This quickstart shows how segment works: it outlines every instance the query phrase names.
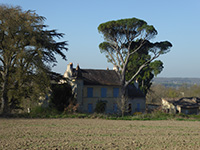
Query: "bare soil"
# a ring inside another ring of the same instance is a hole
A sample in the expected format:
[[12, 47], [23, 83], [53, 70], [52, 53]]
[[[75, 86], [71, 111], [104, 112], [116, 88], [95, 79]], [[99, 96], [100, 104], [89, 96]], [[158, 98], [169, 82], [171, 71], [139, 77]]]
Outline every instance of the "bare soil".
[[192, 122], [193, 121], [121, 121], [123, 120], [118, 121], [97, 119], [0, 119], [0, 149], [6, 150], [19, 149], [134, 149], [143, 149], [164, 150], [168, 149], [187, 150], [200, 150], [200, 122], [196, 121]]

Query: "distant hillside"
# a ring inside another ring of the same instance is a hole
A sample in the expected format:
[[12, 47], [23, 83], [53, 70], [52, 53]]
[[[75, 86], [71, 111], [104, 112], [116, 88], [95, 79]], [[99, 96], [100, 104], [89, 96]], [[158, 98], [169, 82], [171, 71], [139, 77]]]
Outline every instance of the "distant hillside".
[[168, 78], [162, 77], [158, 77], [153, 79], [153, 84], [159, 84], [163, 85], [167, 87], [178, 87], [184, 84], [189, 85], [187, 86], [196, 85], [200, 85], [200, 78]]

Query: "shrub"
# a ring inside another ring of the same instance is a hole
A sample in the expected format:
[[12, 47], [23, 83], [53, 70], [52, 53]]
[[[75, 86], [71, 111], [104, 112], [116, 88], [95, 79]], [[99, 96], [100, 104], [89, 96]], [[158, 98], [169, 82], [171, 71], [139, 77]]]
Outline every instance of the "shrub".
[[104, 113], [105, 111], [106, 106], [106, 102], [101, 100], [99, 101], [98, 101], [95, 108], [95, 112], [98, 113]]
[[80, 104], [75, 104], [72, 102], [70, 102], [70, 103], [64, 110], [65, 113], [73, 113], [77, 112], [79, 105]]
[[50, 104], [54, 107], [59, 111], [64, 111], [64, 110], [70, 103], [71, 99], [73, 99], [72, 96], [73, 98], [71, 87], [69, 84], [65, 83], [66, 84], [53, 84], [51, 88], [52, 90], [51, 96], [50, 99]]
[[141, 112], [137, 112], [133, 113], [133, 115], [141, 115], [143, 113]]
[[36, 118], [47, 118], [58, 115], [59, 113], [60, 115], [60, 112], [54, 108], [46, 107], [45, 107], [38, 106], [34, 107], [31, 111], [29, 115], [31, 116], [29, 117]]

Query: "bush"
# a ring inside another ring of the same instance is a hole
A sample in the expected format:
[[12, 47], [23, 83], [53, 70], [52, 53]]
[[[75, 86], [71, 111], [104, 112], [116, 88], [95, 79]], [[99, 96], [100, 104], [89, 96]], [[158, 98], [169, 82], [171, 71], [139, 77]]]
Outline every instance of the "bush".
[[71, 103], [69, 102], [73, 99], [72, 96], [73, 98], [71, 87], [69, 84], [65, 83], [66, 84], [53, 84], [51, 88], [52, 90], [50, 101], [50, 104], [54, 107], [59, 111], [64, 111], [64, 109]]
[[106, 102], [104, 101], [100, 101], [102, 100], [98, 101], [95, 108], [95, 112], [98, 113], [104, 113], [105, 111], [106, 106]]
[[68, 105], [69, 106], [64, 109], [64, 113], [73, 113], [77, 112], [79, 105], [80, 104], [75, 104], [72, 102]]
[[137, 112], [133, 113], [133, 115], [141, 115], [143, 113], [141, 112]]
[[60, 113], [60, 112], [54, 108], [46, 107], [46, 108], [39, 106], [35, 106], [37, 107], [34, 107], [31, 111], [29, 115], [31, 116], [29, 117], [36, 118], [47, 118], [61, 114]]

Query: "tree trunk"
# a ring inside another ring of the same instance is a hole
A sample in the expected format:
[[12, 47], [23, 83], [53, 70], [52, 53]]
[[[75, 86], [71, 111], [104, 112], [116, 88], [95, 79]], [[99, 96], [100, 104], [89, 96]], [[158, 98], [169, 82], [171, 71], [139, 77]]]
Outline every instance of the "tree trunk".
[[1, 114], [7, 114], [9, 112], [8, 109], [8, 102], [7, 91], [6, 93], [4, 89], [3, 94], [1, 100], [2, 100], [1, 109]]
[[122, 117], [124, 117], [125, 111], [126, 107], [125, 109], [125, 98], [123, 94], [121, 97], [121, 109]]
[[122, 85], [121, 90], [121, 109], [122, 117], [124, 117], [126, 110], [126, 102], [127, 104], [126, 100], [127, 102], [126, 93], [126, 86], [124, 85]]
[[9, 112], [8, 99], [8, 72], [7, 70], [3, 78], [2, 91], [1, 89], [2, 95], [1, 102], [2, 100], [1, 109], [1, 114], [7, 114]]

